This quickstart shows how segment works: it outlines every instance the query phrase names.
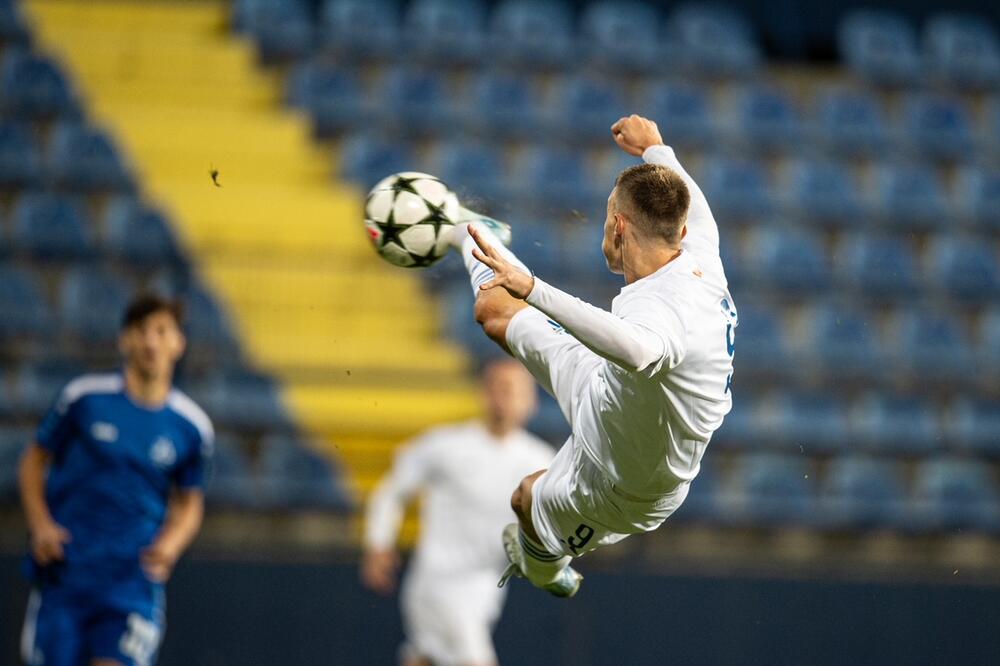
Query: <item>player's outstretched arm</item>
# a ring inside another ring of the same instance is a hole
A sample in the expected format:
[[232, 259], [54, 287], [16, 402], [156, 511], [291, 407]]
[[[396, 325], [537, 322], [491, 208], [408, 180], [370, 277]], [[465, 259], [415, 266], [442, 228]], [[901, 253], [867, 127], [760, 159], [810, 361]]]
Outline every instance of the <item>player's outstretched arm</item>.
[[182, 488], [174, 492], [169, 501], [167, 517], [162, 528], [155, 541], [141, 553], [141, 561], [146, 574], [153, 580], [159, 582], [167, 582], [177, 562], [195, 538], [200, 529], [204, 514], [204, 494], [200, 489]]

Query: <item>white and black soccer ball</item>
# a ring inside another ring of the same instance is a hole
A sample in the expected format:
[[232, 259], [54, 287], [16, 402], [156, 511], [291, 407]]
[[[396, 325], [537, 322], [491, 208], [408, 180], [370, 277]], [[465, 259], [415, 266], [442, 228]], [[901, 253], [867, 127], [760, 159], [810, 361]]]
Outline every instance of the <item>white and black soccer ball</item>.
[[378, 253], [387, 261], [397, 266], [412, 268], [429, 266], [443, 257], [449, 249], [449, 237], [460, 210], [458, 198], [442, 181], [432, 175], [416, 172], [403, 172], [386, 177], [373, 187], [366, 200], [365, 223], [369, 237]]

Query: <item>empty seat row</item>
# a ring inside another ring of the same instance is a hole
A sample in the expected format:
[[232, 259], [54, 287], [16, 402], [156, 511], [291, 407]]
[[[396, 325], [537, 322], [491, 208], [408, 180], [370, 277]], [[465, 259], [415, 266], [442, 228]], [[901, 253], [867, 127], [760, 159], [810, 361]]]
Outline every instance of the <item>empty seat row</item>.
[[15, 48], [6, 51], [0, 64], [0, 111], [3, 115], [25, 119], [52, 119], [57, 118], [80, 119], [81, 113], [78, 97], [58, 63], [50, 57]]

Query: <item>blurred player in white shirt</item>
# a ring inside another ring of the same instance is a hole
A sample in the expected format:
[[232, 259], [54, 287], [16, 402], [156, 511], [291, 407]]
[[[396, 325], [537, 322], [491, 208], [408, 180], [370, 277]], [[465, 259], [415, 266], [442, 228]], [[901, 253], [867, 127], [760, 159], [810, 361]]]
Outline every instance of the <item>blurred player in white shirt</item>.
[[515, 574], [560, 597], [574, 596], [582, 578], [569, 564], [573, 557], [659, 526], [685, 499], [709, 440], [730, 409], [736, 311], [720, 258], [718, 229], [703, 193], [663, 141], [655, 123], [634, 115], [612, 125], [613, 138], [623, 150], [647, 162], [621, 172], [609, 197], [602, 249], [610, 271], [623, 275], [626, 283], [608, 313], [538, 280], [503, 244], [504, 225], [488, 219], [457, 227], [453, 242], [461, 251], [477, 295], [475, 314], [487, 334], [522, 363], [557, 400], [573, 431], [548, 470], [527, 476], [510, 499], [520, 522], [503, 530], [503, 543], [511, 564], [500, 583]]
[[531, 376], [514, 360], [500, 360], [487, 365], [482, 376], [486, 418], [429, 430], [399, 451], [392, 469], [379, 484], [368, 502], [364, 540], [365, 550], [361, 573], [363, 582], [374, 591], [388, 595], [394, 588], [398, 563], [396, 541], [406, 502], [422, 492], [421, 533], [400, 593], [407, 642], [402, 653], [405, 666], [489, 666], [497, 663], [491, 635], [502, 608], [504, 593], [495, 584], [508, 562], [497, 535], [515, 516], [509, 502], [510, 489], [526, 475], [549, 466], [554, 450], [522, 428], [536, 408], [536, 388]]

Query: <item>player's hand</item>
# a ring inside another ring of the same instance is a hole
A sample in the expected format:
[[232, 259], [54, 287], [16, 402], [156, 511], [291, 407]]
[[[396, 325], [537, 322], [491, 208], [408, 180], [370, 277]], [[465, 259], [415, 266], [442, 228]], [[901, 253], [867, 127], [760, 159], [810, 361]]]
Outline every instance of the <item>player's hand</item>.
[[486, 291], [498, 287], [504, 288], [513, 297], [522, 300], [526, 299], [534, 287], [534, 278], [519, 269], [509, 262], [494, 248], [486, 242], [474, 225], [470, 225], [467, 229], [479, 248], [473, 248], [473, 256], [478, 260], [493, 270], [496, 277], [480, 286], [480, 290]]
[[72, 539], [70, 532], [54, 521], [50, 521], [31, 528], [31, 546], [34, 559], [42, 566], [64, 559], [64, 544], [70, 543]]
[[361, 568], [361, 579], [364, 585], [376, 593], [383, 595], [389, 595], [394, 591], [396, 583], [396, 575], [399, 565], [399, 558], [396, 552], [392, 550], [369, 550], [364, 553]]
[[140, 559], [144, 572], [149, 579], [155, 582], [163, 583], [168, 580], [177, 561], [180, 557], [182, 551], [167, 540], [159, 539], [143, 551]]
[[638, 115], [634, 114], [630, 116], [622, 118], [612, 125], [611, 130], [615, 141], [626, 153], [636, 156], [642, 156], [646, 149], [655, 145], [663, 145], [663, 141], [656, 123]]

